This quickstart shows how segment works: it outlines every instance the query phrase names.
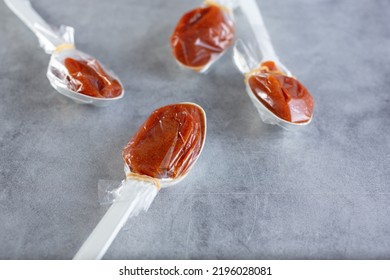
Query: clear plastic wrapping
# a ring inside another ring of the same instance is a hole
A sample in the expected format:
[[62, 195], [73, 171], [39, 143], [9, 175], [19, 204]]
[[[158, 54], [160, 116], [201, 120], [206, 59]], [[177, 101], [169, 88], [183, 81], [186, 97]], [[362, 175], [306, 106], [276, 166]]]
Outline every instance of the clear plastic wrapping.
[[58, 91], [66, 95], [70, 90], [73, 98], [78, 98], [82, 101], [92, 98], [97, 99], [117, 99], [121, 97], [123, 93], [123, 87], [115, 74], [104, 66], [94, 58], [72, 47], [68, 47], [59, 51], [55, 51], [51, 57], [47, 73], [47, 76], [52, 86]]
[[137, 133], [125, 147], [122, 154], [125, 162], [129, 167], [132, 172], [145, 175], [159, 179], [176, 179], [185, 176], [198, 158], [202, 148], [205, 135], [205, 127], [204, 112], [197, 106], [182, 103], [166, 106], [155, 110], [145, 122]]
[[133, 176], [130, 175], [131, 173], [125, 164], [125, 173], [129, 175], [119, 183], [117, 181], [103, 180], [99, 180], [98, 185], [98, 191], [99, 203], [102, 205], [109, 205], [115, 203], [128, 203], [132, 204], [132, 209], [128, 218], [138, 215], [141, 211], [147, 211], [160, 190], [160, 184], [157, 182], [146, 178], [143, 180], [138, 180]]
[[246, 83], [253, 95], [270, 111], [281, 119], [288, 122], [295, 123], [305, 123], [310, 121], [312, 116], [314, 104], [313, 98], [305, 87], [296, 79], [288, 76], [278, 69], [274, 62], [269, 61], [261, 63], [260, 67], [246, 75]]
[[[179, 21], [173, 32], [171, 39], [171, 44], [173, 55], [178, 63], [183, 66], [202, 73], [206, 72], [209, 68], [229, 47], [232, 43], [234, 38], [234, 26], [233, 15], [230, 7], [222, 5], [213, 1], [206, 1], [203, 6], [194, 9], [184, 14]], [[228, 0], [223, 3], [228, 5]]]
[[39, 14], [35, 11], [28, 0], [4, 0], [8, 6], [34, 33], [37, 37], [41, 46], [47, 54], [52, 54], [48, 68], [47, 76], [51, 84], [57, 91], [79, 103], [85, 103], [103, 106], [114, 100], [120, 99], [124, 93], [123, 87], [119, 80], [113, 73], [94, 58], [76, 49], [74, 43], [74, 28], [67, 26], [61, 26], [57, 28], [51, 26], [43, 20]]
[[240, 6], [249, 23], [249, 27], [253, 31], [252, 35], [256, 40], [261, 53], [260, 57], [253, 49], [247, 40], [241, 39], [236, 42], [233, 55], [236, 66], [245, 77], [246, 91], [257, 109], [263, 122], [271, 124], [276, 124], [286, 129], [290, 129], [309, 124], [312, 118], [314, 105], [314, 101], [308, 90], [303, 86], [279, 60], [274, 50], [267, 30], [264, 23], [259, 9], [255, 0], [246, 0], [240, 2]]

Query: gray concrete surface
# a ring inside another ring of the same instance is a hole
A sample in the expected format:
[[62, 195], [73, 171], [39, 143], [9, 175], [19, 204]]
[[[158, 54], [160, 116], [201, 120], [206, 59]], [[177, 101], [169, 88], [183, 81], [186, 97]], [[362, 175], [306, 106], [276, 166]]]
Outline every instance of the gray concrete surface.
[[[120, 180], [124, 177], [121, 149], [153, 109], [172, 102], [193, 101], [204, 107], [208, 116], [208, 137], [203, 154], [187, 179], [175, 187], [161, 191], [148, 212], [128, 221], [104, 257], [111, 259], [390, 259], [390, 29], [390, 2], [386, 0], [333, 1], [329, 0], [259, 1], [276, 49], [282, 60], [309, 89], [316, 100], [315, 116], [312, 125], [294, 134], [262, 123], [244, 90], [243, 79], [233, 65], [230, 52], [205, 76], [181, 70], [171, 58], [168, 40], [172, 30], [182, 13], [201, 1], [61, 1], [35, 0], [33, 5], [52, 25], [67, 24], [75, 27], [77, 46], [111, 67], [121, 78], [127, 92], [123, 101], [111, 107], [101, 108], [78, 105], [54, 91], [45, 76], [49, 57], [39, 48], [36, 38], [0, 0], [0, 259], [71, 259], [107, 209], [98, 205], [97, 184], [99, 179]], [[238, 31], [245, 33], [240, 20], [237, 15]]]

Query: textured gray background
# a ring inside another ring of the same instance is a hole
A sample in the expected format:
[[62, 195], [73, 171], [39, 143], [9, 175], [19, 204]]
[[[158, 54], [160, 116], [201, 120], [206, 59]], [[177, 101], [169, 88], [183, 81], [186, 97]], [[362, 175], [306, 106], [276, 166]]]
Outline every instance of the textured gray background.
[[[390, 2], [386, 0], [334, 0], [259, 1], [276, 49], [282, 60], [309, 89], [316, 100], [315, 116], [311, 125], [296, 133], [287, 132], [277, 127], [263, 124], [244, 90], [243, 79], [232, 63], [230, 52], [206, 76], [179, 69], [170, 55], [169, 36], [182, 13], [197, 5], [200, 1], [63, 1], [35, 0], [33, 5], [52, 25], [67, 24], [75, 27], [77, 46], [111, 67], [121, 78], [127, 92], [122, 102], [106, 108], [78, 105], [54, 91], [45, 76], [49, 57], [39, 48], [36, 38], [0, 0], [0, 259], [71, 259], [107, 209], [98, 205], [97, 184], [99, 179], [120, 180], [124, 177], [121, 149], [153, 109], [172, 102], [193, 101], [204, 107], [208, 117], [208, 137], [203, 154], [187, 179], [175, 187], [161, 191], [149, 211], [127, 222], [106, 254], [107, 259], [203, 258], [326, 259], [390, 259], [390, 94]], [[239, 20], [238, 14], [238, 32], [246, 33]]]

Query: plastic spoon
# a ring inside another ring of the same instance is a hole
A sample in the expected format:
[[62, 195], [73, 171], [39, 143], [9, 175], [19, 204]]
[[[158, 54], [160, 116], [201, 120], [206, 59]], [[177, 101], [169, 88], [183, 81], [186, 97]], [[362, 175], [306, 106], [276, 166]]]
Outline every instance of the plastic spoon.
[[68, 86], [67, 75], [68, 71], [64, 65], [64, 59], [68, 57], [85, 60], [96, 61], [93, 57], [76, 49], [74, 45], [74, 28], [67, 26], [62, 26], [57, 30], [54, 29], [42, 19], [40, 15], [33, 9], [29, 0], [5, 0], [6, 4], [34, 33], [40, 42], [40, 46], [44, 49], [46, 53], [51, 54], [51, 58], [48, 66], [47, 75], [51, 85], [60, 93], [70, 98], [78, 103], [87, 104], [92, 104], [98, 106], [105, 106], [117, 100], [121, 99], [124, 95], [123, 86], [115, 74], [111, 71], [107, 70], [104, 66], [100, 64], [106, 73], [119, 82], [122, 88], [120, 95], [112, 98], [99, 98], [90, 96], [71, 90]]
[[[291, 73], [280, 61], [272, 45], [269, 34], [265, 25], [259, 8], [255, 0], [240, 0], [240, 7], [248, 20], [254, 34], [262, 56], [261, 63], [268, 61], [273, 61], [286, 77], [292, 77]], [[292, 122], [282, 119], [266, 107], [255, 95], [250, 87], [248, 82], [246, 82], [246, 91], [257, 109], [263, 121], [270, 124], [276, 124], [289, 130], [309, 124], [312, 119], [312, 115], [309, 120], [305, 122]], [[250, 48], [241, 39], [235, 43], [233, 56], [235, 64], [242, 74], [246, 75], [254, 69], [259, 68], [259, 60], [256, 59], [256, 56]]]
[[[74, 257], [74, 259], [101, 259], [104, 255], [116, 236], [127, 220], [131, 217], [138, 215], [141, 210], [147, 211], [159, 190], [156, 186], [156, 181], [159, 186], [163, 188], [169, 187], [181, 181], [186, 177], [190, 170], [189, 170], [182, 176], [173, 179], [171, 178], [160, 179], [144, 180], [144, 176], [131, 173], [127, 165], [125, 163], [125, 171], [128, 179], [122, 182], [122, 186], [120, 190], [120, 194], [95, 228]], [[199, 106], [193, 103], [178, 103], [180, 104], [195, 106], [201, 112], [203, 121], [203, 134], [201, 147], [197, 156], [189, 168], [193, 166], [197, 160], [203, 149], [206, 137], [207, 126], [206, 115], [203, 109]], [[155, 141], [164, 141], [164, 139], [155, 139]], [[139, 176], [139, 180], [135, 179]]]

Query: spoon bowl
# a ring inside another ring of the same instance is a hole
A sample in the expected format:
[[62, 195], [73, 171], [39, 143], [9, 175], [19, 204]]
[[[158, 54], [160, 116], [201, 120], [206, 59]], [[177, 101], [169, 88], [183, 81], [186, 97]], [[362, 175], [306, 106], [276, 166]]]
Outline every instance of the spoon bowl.
[[[264, 105], [256, 96], [253, 92], [248, 83], [248, 79], [245, 79], [245, 83], [246, 91], [251, 100], [258, 112], [263, 122], [274, 125], [277, 125], [284, 128], [288, 130], [294, 130], [302, 126], [308, 125], [311, 121], [311, 117], [309, 121], [305, 122], [296, 123], [287, 121], [279, 117], [273, 112]], [[237, 40], [233, 49], [233, 59], [234, 63], [238, 69], [242, 74], [246, 75], [259, 66], [259, 60], [250, 45], [246, 44], [241, 40]], [[278, 68], [288, 77], [292, 77], [291, 73], [278, 59], [275, 63]]]
[[312, 118], [312, 116], [309, 121], [305, 122], [296, 123], [287, 121], [279, 117], [266, 107], [263, 103], [258, 100], [250, 87], [248, 83], [246, 83], [246, 91], [251, 100], [258, 112], [263, 122], [268, 124], [277, 125], [287, 130], [295, 130], [300, 128], [300, 127], [308, 125], [311, 122]]
[[88, 61], [92, 60], [96, 60], [91, 56], [76, 49], [72, 48], [58, 52], [54, 52], [51, 57], [48, 68], [47, 73], [47, 77], [52, 87], [57, 91], [63, 95], [71, 99], [77, 103], [82, 104], [89, 104], [101, 107], [107, 106], [123, 98], [124, 94], [124, 88], [118, 77], [110, 70], [109, 70], [103, 65], [99, 63], [107, 74], [118, 81], [122, 89], [121, 94], [118, 96], [111, 98], [101, 98], [90, 96], [74, 91], [69, 88], [68, 76], [68, 71], [64, 64], [64, 60], [69, 57], [78, 60], [84, 60]]
[[213, 64], [223, 56], [232, 44], [234, 37], [234, 19], [232, 9], [222, 5], [217, 1], [206, 1], [203, 6], [190, 10], [183, 15], [178, 22], [171, 36], [171, 46], [174, 59], [181, 67], [200, 73], [206, 73]]
[[165, 178], [160, 180], [161, 188], [166, 188], [177, 184], [183, 180], [189, 173], [192, 168], [195, 164], [203, 150], [206, 139], [207, 129], [207, 123], [206, 114], [203, 108], [197, 104], [190, 102], [183, 102], [177, 104], [186, 104], [190, 105], [195, 106], [201, 111], [203, 118], [203, 123], [204, 131], [201, 148], [200, 148], [198, 156], [192, 164], [192, 165], [186, 173], [179, 177], [173, 179], [171, 178]]
[[[178, 104], [189, 105], [197, 107], [202, 114], [204, 132], [200, 149], [196, 158], [192, 163], [190, 168], [186, 171], [186, 173], [178, 177], [174, 178], [167, 178], [157, 179], [160, 183], [160, 188], [165, 188], [170, 187], [177, 184], [186, 178], [193, 166], [194, 166], [203, 150], [206, 139], [207, 129], [207, 121], [206, 114], [203, 108], [197, 104], [190, 102], [182, 102], [180, 103], [176, 103]], [[135, 173], [131, 172], [130, 168], [125, 164], [124, 170], [126, 174], [133, 174], [138, 175]]]
[[192, 67], [184, 64], [179, 61], [178, 59], [174, 58], [174, 59], [176, 62], [182, 69], [189, 70], [200, 73], [200, 74], [204, 74], [208, 73], [212, 65], [216, 62], [226, 53], [228, 49], [225, 50], [217, 55], [213, 55], [215, 56], [206, 64], [202, 66], [196, 67]]

